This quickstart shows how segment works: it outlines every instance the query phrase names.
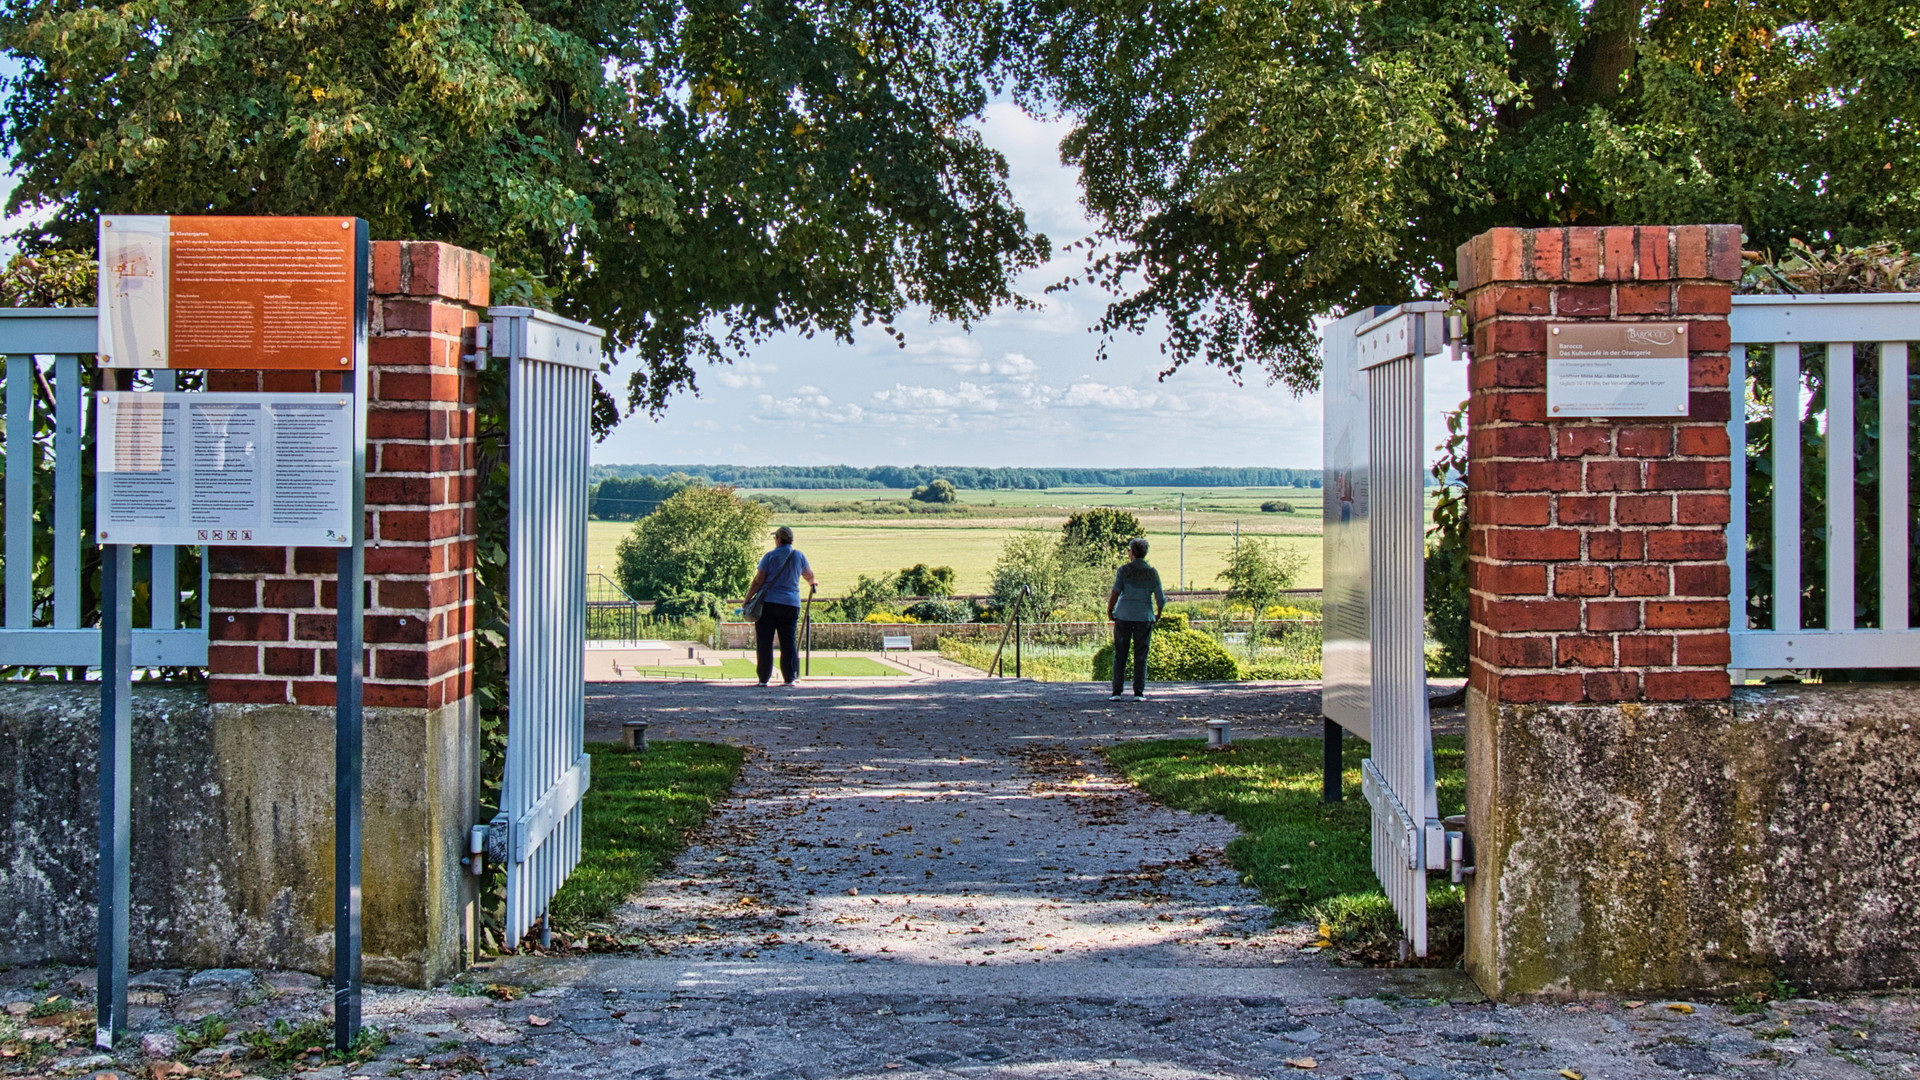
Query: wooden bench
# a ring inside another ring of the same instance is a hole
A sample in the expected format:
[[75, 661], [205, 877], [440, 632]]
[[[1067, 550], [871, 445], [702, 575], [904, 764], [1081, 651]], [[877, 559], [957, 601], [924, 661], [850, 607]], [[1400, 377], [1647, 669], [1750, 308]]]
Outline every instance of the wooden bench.
[[881, 647], [883, 651], [912, 651], [912, 640], [910, 635], [883, 635]]

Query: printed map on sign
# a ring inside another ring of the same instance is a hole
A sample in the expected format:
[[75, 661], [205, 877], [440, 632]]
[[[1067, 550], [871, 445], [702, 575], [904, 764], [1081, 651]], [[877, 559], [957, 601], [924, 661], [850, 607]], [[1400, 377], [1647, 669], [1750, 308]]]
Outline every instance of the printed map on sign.
[[346, 546], [351, 538], [353, 398], [335, 394], [108, 392], [99, 393], [96, 528], [100, 543], [301, 546]]
[[112, 367], [259, 369], [345, 369], [351, 365], [356, 324], [356, 228], [352, 218], [176, 217], [103, 216], [99, 231], [101, 259], [100, 362]]

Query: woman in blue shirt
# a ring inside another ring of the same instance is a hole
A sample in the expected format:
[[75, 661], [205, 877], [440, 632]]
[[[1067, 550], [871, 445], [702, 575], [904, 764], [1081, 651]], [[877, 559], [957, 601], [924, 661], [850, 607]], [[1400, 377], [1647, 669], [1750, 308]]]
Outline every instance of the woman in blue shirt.
[[1158, 573], [1145, 560], [1149, 543], [1143, 538], [1135, 538], [1128, 544], [1130, 560], [1117, 571], [1108, 601], [1108, 614], [1114, 625], [1114, 644], [1112, 698], [1121, 698], [1130, 648], [1134, 656], [1133, 693], [1135, 697], [1143, 697], [1150, 635], [1154, 622], [1167, 603]]
[[815, 577], [804, 555], [792, 546], [794, 535], [790, 528], [782, 526], [774, 530], [775, 548], [763, 556], [748, 591], [749, 598], [764, 588], [762, 613], [756, 622], [757, 675], [760, 687], [768, 686], [773, 668], [773, 644], [777, 636], [780, 647], [780, 666], [785, 686], [792, 686], [798, 677], [800, 664], [795, 639], [801, 603], [798, 584], [802, 577], [808, 582], [810, 591], [816, 587]]

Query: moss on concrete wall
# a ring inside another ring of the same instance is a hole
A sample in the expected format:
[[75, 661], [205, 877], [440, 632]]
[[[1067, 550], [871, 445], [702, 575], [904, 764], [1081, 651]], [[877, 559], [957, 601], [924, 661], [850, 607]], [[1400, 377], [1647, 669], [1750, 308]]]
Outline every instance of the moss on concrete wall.
[[[333, 710], [294, 706], [208, 706], [200, 688], [140, 687], [135, 694], [131, 955], [136, 966], [267, 966], [327, 973], [332, 965]], [[363, 867], [365, 970], [368, 980], [423, 986], [459, 970], [473, 889], [459, 862], [476, 808], [475, 720], [470, 701], [438, 710], [370, 709], [366, 712]], [[10, 858], [0, 865], [0, 963], [91, 962], [95, 924], [98, 686], [0, 685], [0, 820], [6, 824]]]
[[1477, 692], [1468, 697], [1468, 811], [1477, 869], [1468, 896], [1468, 966], [1485, 991], [1498, 998], [1569, 997], [1591, 992], [1736, 991], [1770, 984], [1777, 975], [1811, 986], [1858, 987], [1912, 981], [1920, 970], [1920, 758], [1920, 687], [1882, 685], [1772, 688], [1738, 692], [1730, 703], [1492, 706]]

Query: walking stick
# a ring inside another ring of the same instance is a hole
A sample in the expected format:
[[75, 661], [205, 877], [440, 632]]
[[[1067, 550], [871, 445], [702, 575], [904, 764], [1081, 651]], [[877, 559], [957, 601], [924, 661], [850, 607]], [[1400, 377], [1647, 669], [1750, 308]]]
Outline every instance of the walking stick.
[[811, 638], [811, 628], [810, 607], [811, 601], [817, 589], [817, 585], [810, 583], [809, 592], [804, 602], [803, 611], [804, 674], [810, 678]]

